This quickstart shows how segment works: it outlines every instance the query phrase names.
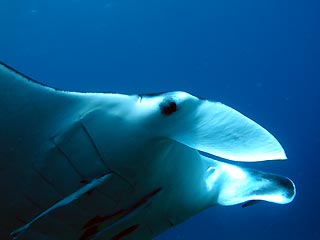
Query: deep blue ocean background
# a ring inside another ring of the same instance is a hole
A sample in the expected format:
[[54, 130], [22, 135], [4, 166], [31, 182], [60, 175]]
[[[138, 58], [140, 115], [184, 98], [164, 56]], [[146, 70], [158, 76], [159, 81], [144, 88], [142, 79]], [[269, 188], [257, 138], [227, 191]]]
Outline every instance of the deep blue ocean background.
[[319, 123], [320, 109], [319, 105], [320, 77], [320, 0], [201, 0], [195, 1], [183, 0], [0, 0], [0, 60], [41, 82], [61, 89], [92, 92], [147, 93], [177, 90], [182, 90], [204, 98], [220, 101], [240, 111], [256, 121], [275, 135], [284, 147], [288, 157], [288, 161], [248, 164], [252, 167], [285, 175], [294, 180], [297, 188], [297, 196], [291, 204], [285, 205], [262, 203], [243, 209], [239, 206], [227, 207], [213, 207], [159, 236], [156, 240], [229, 239], [243, 240], [320, 239], [320, 132]]

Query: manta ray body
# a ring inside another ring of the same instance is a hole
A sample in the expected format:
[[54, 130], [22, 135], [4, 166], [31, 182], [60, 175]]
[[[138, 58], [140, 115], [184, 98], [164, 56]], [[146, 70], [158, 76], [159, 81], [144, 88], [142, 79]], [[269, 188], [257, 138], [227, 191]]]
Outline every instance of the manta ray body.
[[231, 205], [253, 201], [267, 201], [282, 204], [291, 202], [295, 195], [295, 187], [292, 181], [285, 177], [238, 166], [206, 157], [201, 152], [234, 161], [257, 161], [286, 159], [285, 152], [275, 137], [255, 122], [233, 109], [221, 103], [201, 99], [184, 92], [170, 92], [158, 94], [145, 94], [135, 95], [69, 92], [54, 89], [37, 82], [1, 62], [0, 67], [0, 181], [0, 239], [64, 240], [90, 240], [151, 239], [169, 228], [214, 205]]

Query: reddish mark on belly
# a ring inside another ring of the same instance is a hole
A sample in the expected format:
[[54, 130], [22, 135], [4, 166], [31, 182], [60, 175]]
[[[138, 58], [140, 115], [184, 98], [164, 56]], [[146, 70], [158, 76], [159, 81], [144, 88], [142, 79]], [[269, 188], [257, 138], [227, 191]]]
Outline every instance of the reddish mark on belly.
[[85, 229], [97, 224], [102, 223], [110, 219], [119, 215], [119, 216], [123, 214], [125, 211], [126, 210], [121, 210], [119, 211], [118, 211], [112, 214], [104, 216], [97, 216], [91, 219], [84, 225], [82, 229]]
[[86, 230], [79, 239], [80, 240], [88, 240], [93, 236], [98, 233], [99, 229], [99, 227], [97, 226], [93, 226], [87, 229]]
[[122, 240], [120, 239], [130, 234], [136, 230], [139, 226], [138, 224], [134, 225], [133, 225], [117, 234], [112, 237], [111, 240]]
[[123, 209], [109, 215], [103, 216], [97, 216], [89, 220], [83, 227], [83, 229], [85, 229], [91, 227], [91, 226], [99, 224], [111, 219], [111, 218], [116, 217], [120, 217], [128, 214], [136, 209], [146, 202], [152, 197], [156, 195], [157, 193], [161, 191], [161, 188], [157, 188], [145, 196], [133, 205], [130, 207], [126, 209]]
[[[161, 188], [157, 188], [142, 198], [131, 206], [125, 209], [122, 209], [118, 211], [108, 215], [104, 216], [96, 216], [88, 221], [82, 228], [84, 231], [83, 235], [81, 236], [79, 240], [88, 240], [99, 232], [99, 227], [98, 225], [113, 218], [118, 218], [118, 220], [124, 217], [132, 212], [144, 204], [151, 198], [161, 191]], [[138, 224], [134, 225], [133, 225], [117, 234], [112, 237], [111, 240], [119, 240], [123, 237], [130, 234], [131, 233], [136, 230], [139, 226]]]

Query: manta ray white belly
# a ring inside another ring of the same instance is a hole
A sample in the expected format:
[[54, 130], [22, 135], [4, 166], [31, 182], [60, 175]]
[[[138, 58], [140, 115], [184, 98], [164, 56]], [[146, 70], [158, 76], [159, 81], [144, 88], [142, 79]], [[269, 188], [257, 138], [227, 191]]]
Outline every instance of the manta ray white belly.
[[253, 200], [263, 200], [282, 204], [291, 202], [296, 194], [294, 184], [288, 178], [239, 167], [201, 156], [198, 150], [236, 161], [260, 161], [287, 158], [280, 144], [270, 133], [254, 122], [236, 111], [222, 104], [199, 99], [184, 92], [173, 92], [154, 95], [135, 95], [80, 93], [59, 91], [39, 84], [4, 64], [0, 64], [0, 104], [2, 111], [0, 117], [0, 175], [2, 195], [0, 201], [0, 239], [32, 239], [36, 240], [53, 239], [77, 239], [82, 240], [101, 239], [151, 239], [167, 229], [187, 219], [193, 215], [213, 205], [231, 205]]

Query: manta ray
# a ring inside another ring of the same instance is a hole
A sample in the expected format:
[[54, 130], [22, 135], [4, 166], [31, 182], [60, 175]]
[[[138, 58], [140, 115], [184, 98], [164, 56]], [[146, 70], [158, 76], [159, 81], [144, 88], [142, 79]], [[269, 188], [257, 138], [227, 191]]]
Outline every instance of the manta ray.
[[197, 213], [216, 205], [228, 206], [243, 203], [244, 208], [258, 201], [266, 201], [281, 204], [291, 203], [295, 196], [295, 185], [289, 178], [248, 168], [237, 166], [235, 162], [252, 162], [270, 160], [283, 160], [287, 158], [282, 147], [274, 136], [255, 122], [232, 108], [221, 103], [202, 99], [181, 91], [152, 94], [127, 95], [123, 94], [68, 92], [49, 87], [36, 81], [1, 63], [0, 68], [0, 105], [1, 109], [0, 122], [0, 192], [0, 239], [67, 240], [120, 240], [124, 239], [141, 240], [151, 239], [168, 229], [184, 221]]

